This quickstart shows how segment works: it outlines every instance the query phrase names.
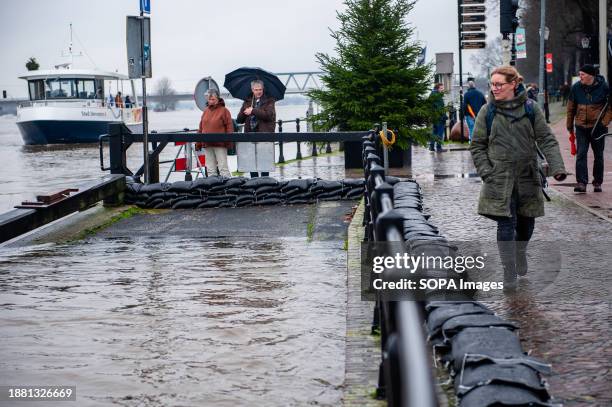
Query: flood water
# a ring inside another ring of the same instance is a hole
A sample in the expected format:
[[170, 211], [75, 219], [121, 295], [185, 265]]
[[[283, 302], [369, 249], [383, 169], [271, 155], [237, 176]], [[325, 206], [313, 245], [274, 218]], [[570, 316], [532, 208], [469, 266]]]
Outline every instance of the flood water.
[[[0, 249], [0, 384], [53, 384], [76, 385], [79, 406], [140, 406], [331, 405], [339, 404], [344, 376], [344, 354], [346, 279], [346, 256], [337, 242], [307, 242], [303, 238], [235, 240], [167, 238], [158, 237], [147, 239], [108, 239], [94, 238], [71, 244], [37, 246], [24, 249]], [[53, 405], [74, 405], [70, 401]]]
[[[74, 187], [84, 181], [94, 180], [108, 173], [100, 170], [99, 148], [97, 144], [68, 145], [24, 146], [13, 115], [1, 115], [0, 120], [0, 189], [0, 213], [6, 212], [25, 200], [35, 200], [36, 195], [55, 193], [67, 188]], [[197, 129], [202, 112], [193, 106], [186, 105], [189, 108], [168, 112], [150, 112], [150, 130], [165, 131], [169, 130], [176, 131], [184, 128]], [[277, 119], [290, 120], [297, 118], [304, 118], [308, 105], [277, 105]], [[142, 144], [136, 143], [128, 149], [128, 166], [134, 173], [142, 164]], [[180, 147], [169, 146], [160, 154], [160, 160], [173, 160]], [[284, 146], [285, 160], [295, 159], [296, 143], [291, 143]], [[160, 164], [160, 180], [163, 181], [170, 170], [171, 164]], [[227, 106], [233, 117], [237, 116], [240, 104], [232, 103]], [[232, 172], [237, 169], [236, 156], [229, 156], [228, 163]], [[184, 173], [172, 172], [169, 181], [184, 179]], [[283, 131], [288, 132], [295, 131], [295, 123], [288, 123], [283, 126]], [[310, 156], [310, 148], [302, 142], [302, 156]], [[108, 149], [105, 148], [105, 165], [108, 165]], [[303, 124], [301, 130], [306, 131]], [[278, 145], [276, 157], [278, 158]]]

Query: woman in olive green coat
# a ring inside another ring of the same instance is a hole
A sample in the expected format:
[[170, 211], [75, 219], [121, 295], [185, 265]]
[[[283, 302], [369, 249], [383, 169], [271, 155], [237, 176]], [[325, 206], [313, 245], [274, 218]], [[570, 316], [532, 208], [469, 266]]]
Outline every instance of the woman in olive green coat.
[[[526, 246], [533, 232], [536, 217], [544, 216], [544, 202], [541, 181], [538, 168], [536, 143], [545, 156], [549, 166], [549, 172], [558, 181], [565, 179], [566, 173], [557, 140], [547, 125], [541, 109], [534, 102], [527, 106], [527, 94], [522, 83], [523, 79], [515, 68], [510, 66], [495, 68], [491, 76], [491, 91], [489, 97], [489, 103], [480, 110], [477, 116], [470, 150], [477, 171], [483, 182], [478, 205], [478, 213], [497, 221], [497, 242], [512, 242], [500, 244], [500, 249], [506, 286], [515, 285], [516, 274], [523, 275], [527, 272]], [[511, 248], [512, 254], [507, 250], [501, 250], [502, 246]], [[494, 115], [487, 114], [490, 109], [494, 109]]]

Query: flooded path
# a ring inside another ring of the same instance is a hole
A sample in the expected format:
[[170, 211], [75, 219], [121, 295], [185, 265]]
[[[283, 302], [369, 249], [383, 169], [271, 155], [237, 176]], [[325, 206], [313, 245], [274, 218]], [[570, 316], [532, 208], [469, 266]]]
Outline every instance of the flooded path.
[[[239, 237], [233, 226], [271, 208], [182, 211], [137, 215], [80, 242], [0, 249], [0, 381], [4, 384], [53, 384], [76, 385], [78, 406], [139, 406], [332, 405], [339, 405], [343, 391], [346, 318], [346, 253], [343, 249], [345, 228], [343, 217], [352, 203], [329, 202], [318, 208], [307, 205], [274, 209], [276, 216], [264, 215], [249, 236]], [[193, 225], [196, 218], [207, 219], [199, 237], [183, 235], [181, 225]], [[156, 232], [170, 223], [176, 226], [163, 235]], [[225, 236], [218, 236], [228, 224]]]

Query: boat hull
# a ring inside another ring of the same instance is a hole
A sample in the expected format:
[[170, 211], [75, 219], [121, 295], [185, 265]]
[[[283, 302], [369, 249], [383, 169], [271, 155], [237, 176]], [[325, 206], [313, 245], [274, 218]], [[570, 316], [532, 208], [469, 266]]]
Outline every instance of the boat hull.
[[108, 134], [108, 125], [112, 123], [121, 123], [118, 121], [113, 122], [97, 121], [78, 121], [37, 120], [33, 121], [19, 122], [17, 124], [25, 144], [28, 145], [53, 144], [84, 143], [97, 143], [101, 134]]

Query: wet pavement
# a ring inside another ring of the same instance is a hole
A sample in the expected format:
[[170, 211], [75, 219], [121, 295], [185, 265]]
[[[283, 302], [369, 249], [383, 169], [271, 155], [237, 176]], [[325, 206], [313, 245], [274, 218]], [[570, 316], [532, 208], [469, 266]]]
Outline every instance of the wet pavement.
[[[549, 379], [551, 393], [566, 406], [593, 405], [611, 405], [612, 391], [609, 378], [612, 343], [610, 336], [610, 254], [612, 250], [612, 229], [609, 222], [593, 215], [555, 191], [551, 191], [552, 201], [545, 204], [546, 216], [536, 220], [536, 226], [532, 245], [547, 244], [558, 249], [562, 255], [562, 267], [554, 283], [543, 290], [529, 276], [537, 272], [538, 253], [528, 252], [531, 269], [526, 278], [520, 278], [518, 293], [504, 298], [486, 303], [502, 316], [518, 322], [524, 349], [552, 364], [553, 372]], [[413, 154], [413, 173], [422, 187], [426, 211], [432, 215], [430, 219], [448, 239], [459, 241], [477, 241], [490, 245], [496, 238], [495, 223], [475, 213], [481, 182], [476, 178], [442, 177], [438, 175], [469, 174], [475, 171], [468, 151], [449, 151], [439, 154], [418, 147]]]

